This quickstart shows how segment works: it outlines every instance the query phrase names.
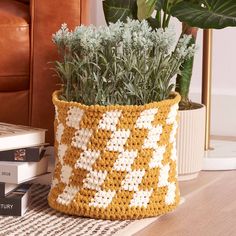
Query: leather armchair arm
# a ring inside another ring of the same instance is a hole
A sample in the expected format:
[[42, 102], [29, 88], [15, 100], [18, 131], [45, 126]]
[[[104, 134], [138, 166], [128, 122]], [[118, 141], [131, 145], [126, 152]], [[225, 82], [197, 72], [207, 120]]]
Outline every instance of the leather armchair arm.
[[57, 88], [56, 84], [58, 83], [57, 79], [53, 76], [54, 72], [50, 69], [54, 65], [49, 63], [57, 59], [57, 50], [52, 41], [52, 34], [56, 32], [64, 22], [68, 24], [69, 28], [73, 29], [76, 26], [82, 24], [87, 24], [89, 15], [88, 8], [89, 0], [31, 0], [30, 4], [31, 14], [31, 80], [30, 89], [31, 93], [30, 98], [30, 124], [36, 127], [40, 127], [48, 129], [47, 138], [47, 142], [53, 143], [53, 129], [54, 109], [51, 100], [52, 92]]

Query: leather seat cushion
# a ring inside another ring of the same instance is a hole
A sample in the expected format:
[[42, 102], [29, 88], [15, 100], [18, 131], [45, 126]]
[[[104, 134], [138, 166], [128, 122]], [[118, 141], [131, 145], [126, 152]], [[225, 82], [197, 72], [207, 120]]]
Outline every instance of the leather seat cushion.
[[28, 4], [30, 3], [30, 0], [17, 0], [18, 2], [22, 2]]
[[30, 91], [26, 90], [25, 91], [11, 92], [6, 92], [0, 93], [0, 99], [1, 103], [0, 108], [0, 121], [3, 122], [12, 123], [16, 124], [29, 125], [29, 104], [28, 106], [29, 100], [29, 92]]
[[29, 88], [30, 49], [30, 15], [29, 6], [20, 2], [11, 0], [1, 0], [0, 3], [0, 50], [1, 54], [0, 59], [0, 91], [16, 91], [25, 90]]

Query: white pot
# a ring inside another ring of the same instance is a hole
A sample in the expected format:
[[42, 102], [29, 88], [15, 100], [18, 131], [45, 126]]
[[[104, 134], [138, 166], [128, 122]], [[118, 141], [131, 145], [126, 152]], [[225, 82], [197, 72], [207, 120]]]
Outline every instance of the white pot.
[[179, 126], [177, 138], [177, 143], [178, 165], [178, 178], [181, 182], [181, 180], [188, 180], [193, 179], [197, 177], [199, 172], [202, 168], [203, 159], [204, 155], [204, 150], [205, 128], [205, 107], [203, 104], [202, 107], [197, 109], [179, 111]]

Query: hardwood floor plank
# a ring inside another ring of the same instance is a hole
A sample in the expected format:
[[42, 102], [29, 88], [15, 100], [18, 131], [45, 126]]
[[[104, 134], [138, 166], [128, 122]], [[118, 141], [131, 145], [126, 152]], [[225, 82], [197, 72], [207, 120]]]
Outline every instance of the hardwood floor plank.
[[177, 210], [172, 213], [162, 216], [155, 222], [141, 231], [135, 234], [135, 236], [214, 236], [236, 236], [236, 171], [222, 171], [220, 172], [202, 172], [198, 179], [193, 181], [183, 182], [180, 185], [183, 195], [186, 196], [186, 200], [184, 204], [180, 206]]

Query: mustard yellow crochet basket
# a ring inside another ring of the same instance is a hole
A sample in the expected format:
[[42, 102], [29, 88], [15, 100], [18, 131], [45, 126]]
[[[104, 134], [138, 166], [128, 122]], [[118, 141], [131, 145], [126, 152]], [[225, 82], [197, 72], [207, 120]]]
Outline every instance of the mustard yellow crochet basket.
[[102, 219], [135, 219], [159, 215], [173, 210], [179, 203], [179, 193], [176, 169], [176, 136], [178, 103], [181, 97], [177, 94], [173, 94], [171, 99], [140, 106], [122, 106], [118, 105], [110, 106], [86, 106], [79, 103], [62, 101], [58, 99], [58, 92], [54, 92], [53, 97], [56, 112], [55, 119], [55, 148], [56, 164], [51, 189], [48, 197], [49, 205], [56, 210], [69, 214]]

